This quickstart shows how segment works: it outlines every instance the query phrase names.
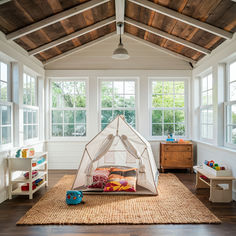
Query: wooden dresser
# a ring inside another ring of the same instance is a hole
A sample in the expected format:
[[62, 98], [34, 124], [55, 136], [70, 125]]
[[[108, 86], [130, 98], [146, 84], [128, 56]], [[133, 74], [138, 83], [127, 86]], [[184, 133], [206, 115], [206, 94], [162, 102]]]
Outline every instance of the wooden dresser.
[[162, 142], [160, 145], [160, 162], [161, 170], [163, 173], [165, 169], [182, 169], [189, 168], [191, 173], [193, 172], [193, 145], [192, 143], [184, 144], [172, 143], [168, 143]]

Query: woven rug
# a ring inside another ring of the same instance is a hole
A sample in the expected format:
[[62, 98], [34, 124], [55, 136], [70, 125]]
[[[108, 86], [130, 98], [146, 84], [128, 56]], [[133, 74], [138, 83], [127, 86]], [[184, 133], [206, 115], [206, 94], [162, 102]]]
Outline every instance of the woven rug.
[[74, 179], [74, 175], [66, 175], [29, 210], [17, 223], [17, 225], [23, 225], [74, 224], [189, 224], [212, 223], [220, 223], [220, 220], [199, 200], [183, 185], [175, 175], [171, 174], [161, 174], [159, 178], [158, 192], [159, 196], [115, 195], [85, 195], [83, 199], [86, 203], [73, 206], [68, 206], [65, 202], [66, 191], [71, 187]]

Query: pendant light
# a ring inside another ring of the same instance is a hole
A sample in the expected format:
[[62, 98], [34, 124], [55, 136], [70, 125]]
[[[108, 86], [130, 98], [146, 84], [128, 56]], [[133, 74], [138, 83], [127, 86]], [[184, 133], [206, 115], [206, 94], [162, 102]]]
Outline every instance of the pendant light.
[[113, 59], [120, 60], [125, 60], [129, 58], [130, 57], [127, 50], [125, 49], [123, 43], [122, 45], [121, 32], [121, 28], [123, 25], [123, 23], [122, 22], [118, 22], [117, 25], [119, 28], [120, 26], [120, 39], [118, 47], [114, 50], [112, 57]]

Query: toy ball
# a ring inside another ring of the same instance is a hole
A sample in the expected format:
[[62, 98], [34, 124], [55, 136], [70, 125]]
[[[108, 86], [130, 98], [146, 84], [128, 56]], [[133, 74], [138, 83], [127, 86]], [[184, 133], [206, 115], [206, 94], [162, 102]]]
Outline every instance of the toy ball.
[[216, 167], [218, 167], [218, 164], [216, 163], [213, 165]]
[[206, 159], [204, 162], [205, 165], [208, 165], [208, 161]]
[[221, 169], [219, 168], [221, 167], [217, 166], [215, 168], [217, 171]]
[[82, 191], [73, 190], [69, 190], [68, 192], [67, 190], [66, 197], [66, 203], [69, 205], [76, 205], [82, 202], [83, 195]]
[[213, 163], [211, 161], [209, 165], [211, 166], [209, 167], [213, 167]]

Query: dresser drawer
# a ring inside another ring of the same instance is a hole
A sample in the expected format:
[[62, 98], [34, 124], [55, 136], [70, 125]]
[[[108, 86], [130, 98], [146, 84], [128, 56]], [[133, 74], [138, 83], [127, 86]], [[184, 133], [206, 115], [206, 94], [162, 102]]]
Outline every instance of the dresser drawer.
[[164, 145], [164, 151], [167, 152], [191, 152], [192, 150], [192, 145]]
[[192, 157], [191, 152], [166, 152], [163, 157], [162, 165], [166, 167], [191, 167], [193, 163], [193, 161]]

